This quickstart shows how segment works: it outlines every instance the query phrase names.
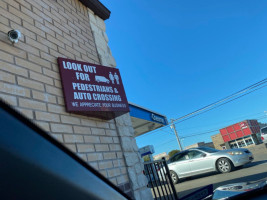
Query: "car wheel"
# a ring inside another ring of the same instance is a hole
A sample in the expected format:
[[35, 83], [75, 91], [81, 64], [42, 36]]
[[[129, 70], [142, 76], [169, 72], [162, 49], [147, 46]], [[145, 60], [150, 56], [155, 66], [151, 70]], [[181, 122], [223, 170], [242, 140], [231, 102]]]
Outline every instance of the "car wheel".
[[229, 159], [225, 158], [220, 158], [217, 162], [217, 168], [219, 171], [219, 172], [223, 173], [227, 173], [231, 172], [234, 168], [234, 166], [233, 166], [231, 161]]
[[179, 182], [179, 178], [177, 174], [173, 171], [170, 171], [170, 173], [171, 179], [174, 184], [177, 184]]

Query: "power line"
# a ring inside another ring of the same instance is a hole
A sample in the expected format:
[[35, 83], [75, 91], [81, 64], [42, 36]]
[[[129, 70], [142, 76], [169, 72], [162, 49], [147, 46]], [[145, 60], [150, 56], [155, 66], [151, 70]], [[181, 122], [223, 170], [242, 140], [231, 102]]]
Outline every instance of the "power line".
[[[182, 139], [195, 136], [209, 134], [207, 133], [217, 132], [218, 130], [219, 129], [215, 129], [210, 131], [204, 132], [203, 132], [196, 134], [186, 136], [180, 137]], [[176, 141], [176, 138], [169, 140], [163, 143], [162, 143], [155, 146], [162, 146], [171, 142]]]
[[[183, 136], [179, 137], [182, 139], [191, 137], [200, 135], [204, 135], [215, 132], [218, 132], [221, 127], [216, 129], [210, 130], [208, 130], [204, 132], [191, 134], [192, 135]], [[170, 140], [169, 140], [163, 143], [156, 145], [157, 146], [165, 146], [163, 145], [167, 144], [171, 142], [173, 142], [177, 139], [175, 138]], [[262, 119], [267, 118], [267, 116], [263, 115], [265, 116], [261, 116], [260, 118], [256, 118], [256, 120], [258, 120]]]
[[195, 114], [195, 115], [185, 119], [181, 121], [175, 122], [177, 123], [175, 124], [180, 123], [187, 120], [197, 116], [199, 115], [207, 112], [214, 109], [226, 104], [238, 99], [251, 93], [267, 86], [267, 85], [265, 85], [259, 88], [257, 88], [249, 92], [237, 97], [226, 102], [222, 104], [216, 106], [208, 110], [202, 112], [198, 114]]
[[[195, 136], [201, 135], [205, 135], [210, 133], [217, 132], [223, 127], [221, 126], [215, 129], [209, 130], [208, 130], [204, 132], [191, 134], [191, 135], [184, 136], [180, 136], [181, 140], [182, 139]], [[156, 145], [155, 147], [163, 145], [161, 146], [163, 146], [168, 143], [173, 142], [177, 139], [175, 138], [172, 139], [167, 141]], [[258, 116], [261, 118], [256, 118], [256, 120], [258, 120], [262, 119], [267, 118], [267, 116], [265, 115], [261, 116]], [[260, 114], [260, 112], [259, 112], [257, 113], [256, 113], [252, 115], [245, 115], [248, 116], [254, 116], [256, 114]], [[235, 119], [229, 120], [227, 121], [232, 121], [236, 119], [238, 118], [235, 118]], [[162, 130], [163, 131], [167, 133], [171, 133], [163, 130]], [[240, 117], [238, 119], [242, 118], [244, 117]], [[185, 130], [184, 128], [183, 130]]]
[[[186, 138], [195, 136], [200, 135], [202, 135], [214, 132], [216, 131], [216, 132], [220, 131], [218, 130], [222, 128], [222, 127], [212, 130], [209, 130], [205, 132], [200, 133], [196, 133], [189, 135], [180, 137], [182, 138]], [[259, 119], [267, 118], [267, 116], [258, 116], [261, 118], [256, 118], [256, 120], [261, 120]]]
[[[151, 135], [153, 133], [161, 134], [166, 133], [167, 133], [171, 135], [175, 134], [174, 133], [170, 131], [163, 130], [160, 128], [158, 129], [157, 129], [146, 134], [138, 136], [138, 138], [140, 138]], [[168, 127], [169, 127], [169, 125], [165, 126], [161, 128]], [[157, 133], [158, 132], [160, 133]]]
[[[265, 85], [259, 88], [256, 87], [258, 87], [263, 84], [267, 83], [267, 78], [266, 78], [262, 80], [245, 88], [222, 99], [202, 108], [188, 114], [174, 120], [175, 122], [175, 124], [180, 123], [187, 120], [192, 118], [209, 111], [233, 101], [238, 99], [257, 90], [267, 86], [267, 85]], [[168, 128], [171, 124], [165, 126], [150, 132], [145, 135], [138, 136], [140, 137], [149, 135], [156, 132], [161, 131], [166, 128]], [[232, 98], [243, 93], [246, 92], [248, 93], [246, 93], [233, 99], [231, 99]], [[252, 89], [254, 88], [257, 88], [253, 90], [249, 92], [246, 91], [248, 91]], [[230, 100], [228, 101], [222, 104], [219, 104], [225, 101]], [[180, 120], [183, 119], [185, 120], [179, 121], [177, 120]], [[192, 117], [186, 118], [189, 116], [190, 116]], [[213, 107], [213, 108], [212, 108], [209, 107]], [[219, 105], [217, 105], [218, 103]], [[216, 106], [214, 107], [212, 106]], [[190, 115], [194, 115], [192, 116]], [[186, 119], [184, 119], [185, 117]], [[206, 110], [207, 109], [209, 110]]]
[[[252, 114], [248, 115], [244, 115], [240, 116], [240, 117], [225, 121], [221, 122], [218, 122], [221, 124], [226, 123], [224, 122], [236, 121], [238, 119], [244, 119], [242, 118], [258, 115], [262, 113], [263, 112], [259, 112]], [[155, 132], [151, 132], [147, 134], [139, 136], [137, 137], [139, 138], [146, 137], [144, 136], [149, 136], [149, 135], [158, 131], [161, 131], [157, 134], [167, 133], [173, 136], [174, 134], [173, 132], [164, 130], [160, 129], [162, 130], [158, 130], [156, 131], [155, 129]], [[180, 129], [178, 129], [179, 131], [184, 130], [188, 130], [198, 128], [202, 128], [198, 126], [199, 127], [195, 127]], [[207, 125], [205, 126], [218, 125], [218, 123], [214, 123], [212, 124]]]
[[212, 131], [196, 134], [192, 135], [190, 135], [182, 137], [180, 138], [186, 138], [200, 135], [205, 135], [211, 133], [220, 131], [217, 129]]
[[[181, 136], [181, 138], [186, 138], [199, 135], [204, 134], [211, 133], [217, 131], [218, 131], [223, 127], [219, 126], [221, 127], [212, 130], [208, 130], [204, 132], [200, 133], [196, 133], [195, 135], [195, 133], [190, 135], [185, 136]], [[261, 117], [260, 115], [257, 119], [256, 117], [256, 120], [264, 119], [262, 118], [267, 118], [267, 116], [263, 115]]]
[[267, 78], [266, 78], [262, 80], [243, 89], [228, 96], [213, 103], [206, 106], [195, 111], [183, 116], [178, 118], [173, 121], [173, 122], [183, 119], [200, 112], [214, 106], [223, 102], [232, 98], [248, 91], [263, 84], [267, 83]]
[[172, 139], [170, 140], [169, 140], [157, 145], [155, 145], [155, 147], [160, 146], [162, 146], [168, 143], [173, 142], [177, 139]]
[[[219, 131], [217, 128], [216, 130], [207, 132], [206, 133], [202, 133], [190, 135], [182, 137], [180, 138], [186, 138], [195, 136], [202, 135], [210, 133], [217, 131]], [[259, 119], [267, 118], [267, 116], [262, 116], [261, 118], [257, 118], [256, 120], [261, 120]]]
[[[247, 115], [243, 115], [233, 119], [229, 120], [227, 120], [220, 122], [221, 123], [224, 124], [222, 123], [234, 121], [248, 117], [254, 116], [257, 115], [257, 116], [263, 112], [258, 112], [256, 113], [255, 113]], [[185, 128], [179, 129], [179, 131], [184, 130], [188, 130], [192, 129], [201, 128], [199, 126], [195, 127]], [[216, 125], [219, 123], [212, 123], [214, 124], [209, 124], [205, 126], [208, 126]]]
[[[193, 136], [204, 134], [213, 132], [218, 131], [223, 127], [221, 125], [220, 127], [212, 130], [208, 130], [202, 133], [198, 133], [194, 134], [196, 133], [190, 135], [182, 136], [180, 137], [183, 138], [187, 138]], [[258, 116], [260, 117], [254, 119], [258, 120], [263, 119], [263, 118], [267, 118], [267, 116], [263, 115], [264, 116]]]

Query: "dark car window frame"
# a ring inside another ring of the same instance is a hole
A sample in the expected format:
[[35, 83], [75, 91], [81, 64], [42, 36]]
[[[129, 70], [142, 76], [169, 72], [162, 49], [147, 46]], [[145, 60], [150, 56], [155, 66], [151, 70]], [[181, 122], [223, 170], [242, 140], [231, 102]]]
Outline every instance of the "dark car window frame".
[[[187, 159], [186, 158], [181, 160], [181, 158], [185, 157], [188, 153], [188, 151], [184, 152], [182, 152], [175, 155], [170, 159], [170, 163], [184, 161], [185, 160], [189, 160]], [[178, 157], [180, 158], [177, 158]]]
[[267, 133], [267, 127], [263, 127], [262, 129], [261, 127], [261, 131], [262, 135], [266, 135]]
[[[80, 196], [87, 194], [89, 198], [92, 197], [96, 198], [104, 196], [89, 186], [86, 191], [81, 185], [83, 185], [93, 178], [92, 180], [94, 183], [96, 189], [100, 184], [104, 192], [110, 195], [111, 198], [117, 198], [132, 199], [109, 180], [92, 167], [70, 150], [35, 124], [12, 108], [10, 106], [0, 99], [0, 110], [1, 116], [5, 116], [2, 121], [1, 127], [3, 132], [9, 131], [10, 135], [2, 134], [2, 141], [5, 145], [0, 145], [1, 153], [10, 158], [0, 167], [5, 167], [8, 162], [11, 163], [17, 161], [16, 165], [21, 166], [24, 164], [22, 169], [26, 170], [25, 166], [33, 166], [32, 174], [38, 171], [44, 174], [52, 174], [50, 176], [46, 176], [47, 180], [57, 181], [61, 183], [60, 187], [69, 186], [68, 189], [73, 189], [70, 191], [77, 192]], [[63, 170], [59, 168], [60, 164], [55, 164], [57, 168], [52, 167], [48, 164], [43, 164], [44, 158], [48, 158], [48, 154], [52, 152], [56, 156], [48, 159], [59, 163], [65, 162], [69, 164], [68, 167]], [[82, 174], [86, 176], [75, 176], [75, 184], [71, 187], [71, 182], [69, 182], [69, 169], [80, 171], [78, 174]], [[31, 153], [25, 153], [30, 148], [34, 149], [37, 145], [36, 140], [44, 147], [45, 144], [48, 150], [31, 151]], [[30, 178], [25, 180], [25, 187], [30, 184], [32, 184], [33, 176], [30, 176]], [[63, 172], [55, 176], [52, 175], [57, 170]], [[29, 187], [19, 191], [26, 195], [25, 190], [30, 189]], [[11, 181], [20, 176], [14, 176], [7, 180]], [[19, 135], [24, 140], [19, 140], [14, 137]], [[17, 128], [21, 128], [22, 134], [18, 133]], [[33, 159], [35, 159], [35, 165], [30, 165]], [[38, 159], [39, 157], [40, 151], [42, 154], [42, 159]], [[48, 189], [46, 187], [45, 193], [50, 194]], [[24, 184], [20, 184], [18, 188], [23, 188]], [[8, 192], [1, 194], [2, 197], [8, 193]], [[26, 144], [28, 148], [21, 148]], [[55, 195], [63, 195], [59, 192], [58, 194], [52, 194]], [[25, 138], [30, 138], [33, 140], [26, 140]], [[5, 174], [11, 173], [6, 170]], [[20, 194], [17, 189], [16, 195]], [[9, 170], [14, 170], [11, 166]], [[39, 191], [35, 190], [35, 195]], [[65, 177], [61, 174], [66, 173]], [[11, 183], [6, 182], [7, 186]], [[34, 142], [26, 142], [28, 141], [36, 141]], [[57, 156], [61, 158], [57, 160]], [[18, 175], [21, 171], [17, 171]], [[43, 181], [41, 178], [39, 182]], [[16, 184], [12, 187], [15, 188]], [[4, 123], [7, 126], [3, 126]], [[11, 148], [13, 146], [17, 148]], [[16, 146], [15, 144], [20, 144]], [[44, 181], [45, 184], [48, 183]]]
[[[207, 155], [201, 151], [196, 150], [192, 150], [188, 152], [189, 159], [195, 159], [203, 157], [205, 155]], [[193, 158], [191, 154], [195, 153], [193, 152], [197, 152], [198, 153], [197, 158], [194, 154], [193, 156]]]
[[206, 153], [215, 153], [220, 151], [212, 148], [206, 147], [201, 147], [198, 149]]

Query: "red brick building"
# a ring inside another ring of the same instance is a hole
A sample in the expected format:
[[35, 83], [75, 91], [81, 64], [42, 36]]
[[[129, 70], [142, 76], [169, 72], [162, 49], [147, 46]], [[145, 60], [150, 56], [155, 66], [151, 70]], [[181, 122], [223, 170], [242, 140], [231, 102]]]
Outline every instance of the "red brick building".
[[237, 148], [246, 147], [252, 145], [259, 144], [260, 142], [260, 128], [259, 124], [257, 120], [246, 120], [233, 124], [224, 128], [220, 129], [220, 133], [222, 137], [226, 147], [233, 148]]

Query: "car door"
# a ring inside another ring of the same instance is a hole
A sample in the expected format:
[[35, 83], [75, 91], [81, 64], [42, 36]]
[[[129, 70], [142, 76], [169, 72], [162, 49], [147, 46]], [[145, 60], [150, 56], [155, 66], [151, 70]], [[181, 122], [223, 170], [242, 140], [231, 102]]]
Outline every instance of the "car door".
[[183, 152], [178, 154], [172, 158], [171, 159], [171, 163], [169, 165], [169, 169], [175, 171], [180, 178], [185, 177], [190, 175], [191, 171], [190, 165], [189, 162], [188, 152]]
[[212, 157], [207, 154], [201, 151], [195, 150], [190, 150], [188, 153], [190, 166], [192, 175], [195, 175], [203, 173], [210, 171], [211, 171], [214, 169]]

